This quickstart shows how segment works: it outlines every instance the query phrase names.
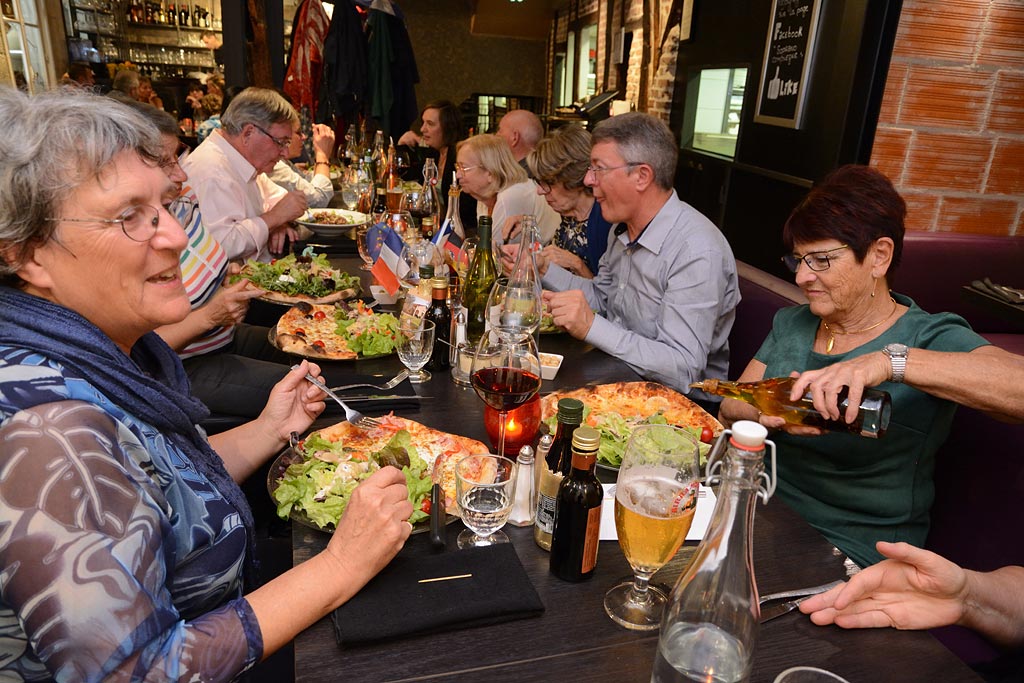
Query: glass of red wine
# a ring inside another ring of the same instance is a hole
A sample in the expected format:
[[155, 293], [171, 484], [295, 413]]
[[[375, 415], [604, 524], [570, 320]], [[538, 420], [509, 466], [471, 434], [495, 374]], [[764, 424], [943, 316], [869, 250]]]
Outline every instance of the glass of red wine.
[[540, 362], [536, 342], [532, 335], [525, 334], [513, 339], [498, 337], [485, 333], [479, 341], [471, 366], [470, 379], [474, 390], [485, 403], [499, 413], [500, 422], [497, 454], [504, 453], [506, 424], [509, 411], [525, 403], [538, 392], [541, 382]]

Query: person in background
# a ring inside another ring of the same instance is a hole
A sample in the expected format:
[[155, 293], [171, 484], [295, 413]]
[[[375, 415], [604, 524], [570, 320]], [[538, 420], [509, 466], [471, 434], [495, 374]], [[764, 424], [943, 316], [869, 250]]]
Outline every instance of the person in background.
[[1006, 658], [986, 667], [1001, 676], [1013, 676], [998, 680], [1020, 681], [1024, 671], [1024, 566], [1007, 566], [988, 573], [965, 570], [937, 554], [903, 542], [896, 543], [878, 542], [875, 549], [886, 559], [857, 573], [846, 583], [802, 602], [798, 608], [820, 626], [834, 624], [843, 628], [894, 628], [902, 630], [915, 630], [957, 625], [972, 629], [1011, 653]]
[[500, 120], [495, 134], [506, 141], [516, 161], [530, 174], [530, 178], [534, 178], [527, 162], [527, 156], [534, 150], [544, 134], [543, 126], [538, 116], [530, 111], [518, 109], [507, 112]]
[[[779, 310], [767, 339], [738, 379], [742, 382], [799, 374], [790, 396], [796, 398], [811, 391], [815, 408], [825, 417], [853, 422], [864, 388], [878, 386], [892, 396], [892, 420], [883, 439], [869, 439], [850, 434], [789, 425], [779, 416], [763, 415], [751, 405], [730, 398], [723, 401], [719, 418], [727, 425], [737, 420], [754, 420], [780, 432], [773, 436], [777, 446], [777, 495], [858, 564], [865, 567], [883, 559], [874, 547], [877, 540], [924, 545], [934, 496], [933, 480], [935, 453], [948, 434], [957, 402], [1008, 421], [1024, 420], [1024, 358], [991, 345], [958, 316], [948, 313], [930, 314], [890, 288], [902, 254], [906, 205], [886, 176], [869, 166], [848, 165], [837, 169], [817, 184], [791, 213], [783, 229], [783, 242], [789, 252], [783, 259], [810, 303]], [[846, 387], [851, 407], [841, 414], [836, 397]]]
[[71, 62], [68, 67], [66, 77], [61, 80], [63, 84], [82, 88], [91, 89], [95, 88], [95, 78], [94, 73], [91, 67], [87, 62]]
[[203, 211], [206, 227], [225, 250], [230, 260], [243, 261], [252, 258], [269, 263], [273, 254], [284, 253], [286, 241], [298, 237], [290, 222], [305, 213], [308, 205], [305, 195], [298, 190], [288, 191], [277, 185], [266, 176], [286, 154], [299, 123], [298, 114], [276, 91], [259, 88], [248, 88], [233, 99], [221, 118], [222, 129], [213, 132], [185, 161], [184, 168]]
[[477, 215], [491, 215], [493, 223], [495, 244], [501, 245], [510, 238], [521, 215], [529, 215], [535, 218], [539, 229], [541, 242], [547, 244], [551, 241], [561, 221], [560, 217], [537, 192], [537, 186], [515, 160], [504, 140], [493, 134], [481, 134], [469, 138], [458, 145], [456, 172], [460, 184], [464, 191], [477, 200]]
[[[223, 68], [224, 63], [223, 54], [223, 42], [220, 34], [213, 31], [204, 31], [201, 35], [201, 39], [206, 48], [211, 50], [213, 55], [214, 61], [218, 68]], [[220, 83], [220, 89], [223, 91], [223, 83]], [[223, 95], [223, 92], [217, 93]]]
[[156, 332], [179, 356], [190, 381], [192, 394], [216, 414], [255, 418], [261, 413], [274, 387], [288, 372], [292, 359], [274, 348], [268, 341], [269, 328], [243, 323], [251, 300], [264, 292], [244, 279], [232, 283], [230, 278], [240, 270], [236, 263], [230, 265], [224, 251], [203, 225], [202, 211], [179, 163], [185, 148], [177, 137], [176, 124], [170, 114], [136, 102], [134, 108], [158, 129], [162, 145], [160, 164], [172, 184], [166, 198], [169, 202], [168, 210], [185, 230], [188, 243], [179, 256], [182, 280], [190, 301], [191, 311], [182, 321], [156, 328]]
[[547, 290], [543, 296], [555, 323], [573, 335], [628, 363], [639, 375], [669, 386], [714, 409], [709, 397], [689, 389], [690, 383], [709, 377], [725, 379], [728, 371], [728, 338], [740, 296], [733, 254], [723, 235], [707, 218], [678, 198], [673, 186], [679, 146], [666, 124], [647, 114], [629, 113], [604, 120], [595, 127], [584, 183], [593, 190], [604, 219], [615, 226], [596, 276], [591, 280], [573, 274], [540, 254], [537, 264]]
[[220, 96], [216, 94], [208, 94], [201, 97], [200, 104], [200, 108], [202, 121], [197, 128], [197, 140], [200, 144], [207, 139], [212, 131], [221, 129], [221, 122], [220, 118], [223, 104]]
[[163, 104], [162, 100], [153, 89], [152, 84], [152, 80], [146, 76], [140, 76], [138, 89], [136, 95], [136, 99], [140, 102], [150, 105], [158, 109], [163, 110]]
[[127, 100], [131, 100], [138, 101], [138, 94], [140, 82], [140, 78], [138, 72], [133, 69], [121, 68], [115, 75], [112, 81], [111, 90], [107, 95], [111, 97], [122, 101]]
[[[543, 248], [543, 255], [548, 261], [584, 278], [591, 278], [598, 272], [600, 261], [606, 250], [611, 226], [602, 215], [600, 206], [595, 200], [592, 188], [583, 183], [590, 162], [591, 134], [578, 125], [573, 124], [559, 128], [540, 142], [527, 158], [538, 192], [562, 218], [551, 244]], [[504, 266], [511, 269], [518, 250], [515, 245], [506, 245], [507, 255], [503, 253]]]
[[305, 136], [297, 130], [293, 136], [286, 158], [279, 161], [268, 175], [274, 182], [287, 190], [297, 190], [303, 193], [307, 200], [308, 206], [312, 208], [326, 208], [334, 195], [334, 190], [330, 175], [330, 158], [334, 148], [335, 134], [331, 128], [323, 124], [313, 124], [312, 129], [315, 159], [311, 170], [301, 170], [290, 160], [302, 156]]
[[0, 566], [5, 567], [0, 602], [5, 637], [0, 642], [0, 677], [12, 680], [71, 680], [89, 683], [112, 679], [232, 681], [353, 596], [398, 552], [410, 534], [412, 509], [402, 472], [385, 467], [360, 483], [324, 552], [260, 586], [253, 563], [253, 516], [238, 484], [286, 446], [290, 432], [305, 432], [324, 408], [324, 395], [303, 378], [320, 370], [304, 360], [276, 386], [264, 411], [253, 422], [208, 438], [197, 426], [207, 411], [192, 395], [178, 358], [151, 330], [184, 318], [190, 309], [177, 261], [187, 236], [163, 205], [172, 185], [159, 165], [162, 142], [155, 128], [136, 112], [92, 94], [47, 93], [33, 97], [0, 87], [0, 118], [7, 126], [0, 140], [0, 441], [4, 473], [0, 481]]
[[201, 100], [205, 93], [203, 86], [198, 81], [194, 81], [189, 84], [186, 100], [193, 118], [197, 122], [203, 120], [204, 117], [201, 110]]

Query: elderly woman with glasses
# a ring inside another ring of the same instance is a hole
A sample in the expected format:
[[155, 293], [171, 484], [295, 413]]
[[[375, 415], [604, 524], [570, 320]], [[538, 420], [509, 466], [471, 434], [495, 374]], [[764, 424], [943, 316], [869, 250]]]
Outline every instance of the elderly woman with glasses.
[[591, 279], [598, 271], [599, 262], [606, 250], [610, 228], [609, 222], [604, 219], [592, 189], [583, 182], [590, 162], [591, 134], [579, 126], [574, 124], [556, 129], [551, 135], [540, 141], [527, 157], [527, 162], [536, 182], [537, 191], [562, 218], [552, 242], [542, 250], [546, 259], [577, 275]]
[[398, 551], [412, 530], [406, 520], [412, 511], [401, 471], [380, 469], [357, 489], [325, 552], [261, 586], [255, 579], [252, 514], [238, 484], [286, 444], [290, 433], [305, 431], [323, 408], [323, 394], [303, 380], [320, 369], [304, 362], [277, 385], [259, 419], [209, 439], [198, 426], [207, 410], [192, 397], [178, 357], [152, 330], [185, 318], [190, 309], [178, 262], [186, 234], [163, 206], [174, 185], [160, 165], [163, 156], [158, 131], [135, 111], [92, 95], [47, 94], [34, 97], [0, 88], [0, 117], [9, 127], [0, 142], [0, 455], [4, 466], [0, 484], [0, 566], [4, 567], [0, 606], [5, 636], [0, 644], [0, 677], [21, 680], [233, 680], [352, 596]]
[[[932, 481], [935, 453], [948, 433], [956, 402], [1012, 419], [1024, 419], [1024, 359], [990, 345], [955, 314], [927, 314], [909, 298], [889, 291], [903, 248], [905, 204], [888, 179], [874, 168], [850, 165], [832, 172], [793, 210], [783, 230], [783, 241], [791, 253], [783, 258], [809, 302], [777, 313], [770, 335], [740, 377], [740, 382], [800, 374], [791, 397], [812, 393], [815, 407], [826, 417], [853, 422], [864, 387], [878, 386], [892, 395], [892, 418], [886, 435], [878, 440], [786, 424], [780, 416], [763, 415], [745, 402], [724, 400], [719, 415], [727, 423], [742, 419], [758, 420], [768, 428], [784, 430], [773, 437], [778, 447], [778, 495], [862, 567], [883, 559], [875, 547], [876, 541], [925, 543], [934, 491]], [[847, 387], [850, 407], [840, 414], [836, 395]]]
[[463, 190], [477, 200], [477, 214], [491, 216], [495, 232], [494, 243], [501, 245], [512, 236], [516, 223], [522, 215], [532, 215], [536, 220], [542, 243], [546, 244], [551, 241], [560, 222], [560, 216], [538, 195], [535, 183], [529, 179], [525, 170], [518, 164], [505, 140], [493, 134], [482, 134], [466, 139], [458, 145], [456, 174]]

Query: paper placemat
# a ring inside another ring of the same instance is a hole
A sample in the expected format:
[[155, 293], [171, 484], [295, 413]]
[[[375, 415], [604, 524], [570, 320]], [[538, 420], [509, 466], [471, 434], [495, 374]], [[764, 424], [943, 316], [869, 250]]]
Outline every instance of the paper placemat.
[[[686, 537], [686, 541], [698, 541], [702, 540], [711, 518], [716, 502], [716, 496], [710, 488], [701, 485], [698, 502], [692, 525]], [[617, 532], [614, 519], [614, 512], [615, 484], [605, 484], [600, 527], [600, 540], [608, 540], [617, 541]]]

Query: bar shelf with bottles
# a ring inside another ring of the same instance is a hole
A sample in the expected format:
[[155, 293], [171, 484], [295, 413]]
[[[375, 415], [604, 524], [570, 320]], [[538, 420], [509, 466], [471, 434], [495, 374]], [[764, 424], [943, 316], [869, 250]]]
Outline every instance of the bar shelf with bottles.
[[205, 2], [188, 2], [170, 3], [139, 0], [128, 0], [126, 10], [126, 24], [131, 27], [151, 27], [172, 28], [182, 31], [221, 31], [222, 21], [219, 10], [219, 1], [209, 0]]

